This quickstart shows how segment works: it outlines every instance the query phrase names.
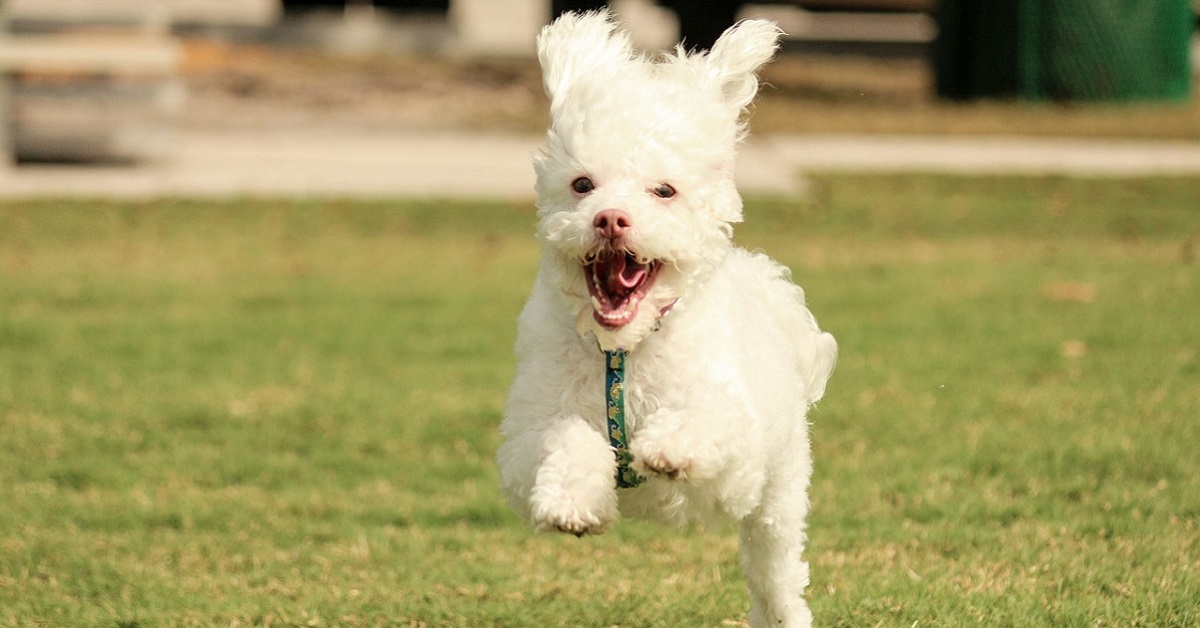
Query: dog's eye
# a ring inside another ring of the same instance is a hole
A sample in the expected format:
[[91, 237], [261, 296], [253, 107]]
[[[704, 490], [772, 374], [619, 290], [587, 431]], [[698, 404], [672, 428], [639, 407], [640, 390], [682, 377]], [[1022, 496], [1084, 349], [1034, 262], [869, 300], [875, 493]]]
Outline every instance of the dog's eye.
[[676, 195], [676, 190], [671, 185], [663, 183], [657, 186], [651, 191], [660, 198], [665, 199], [669, 199]]
[[577, 194], [586, 194], [594, 190], [595, 186], [592, 180], [587, 177], [578, 177], [571, 182], [571, 187]]

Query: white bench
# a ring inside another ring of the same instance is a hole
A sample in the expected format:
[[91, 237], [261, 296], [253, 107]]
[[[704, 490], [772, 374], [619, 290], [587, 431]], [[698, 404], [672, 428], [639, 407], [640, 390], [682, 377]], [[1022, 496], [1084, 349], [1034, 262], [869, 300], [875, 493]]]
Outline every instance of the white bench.
[[[174, 118], [183, 101], [177, 72], [183, 56], [179, 43], [169, 36], [164, 3], [156, 0], [126, 4], [119, 0], [57, 0], [52, 3], [27, 0], [0, 0], [0, 93], [0, 127], [0, 159], [71, 161], [137, 161], [169, 155]], [[16, 26], [21, 33], [8, 32]]]
[[174, 128], [183, 105], [184, 91], [178, 72], [184, 57], [182, 46], [170, 33], [172, 25], [263, 27], [277, 20], [281, 11], [280, 0], [0, 0], [0, 163], [14, 159], [68, 161], [140, 161], [167, 157], [172, 153]]

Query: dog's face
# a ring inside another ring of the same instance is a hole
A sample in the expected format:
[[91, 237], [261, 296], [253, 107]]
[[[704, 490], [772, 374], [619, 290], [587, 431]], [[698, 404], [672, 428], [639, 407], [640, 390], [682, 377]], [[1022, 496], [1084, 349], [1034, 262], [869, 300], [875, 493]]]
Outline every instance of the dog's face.
[[658, 63], [634, 56], [627, 38], [604, 12], [580, 16], [568, 14], [544, 29], [538, 39], [538, 52], [551, 105], [551, 123], [546, 146], [535, 158], [539, 214], [539, 235], [556, 270], [559, 286], [578, 310], [577, 325], [580, 333], [593, 332], [604, 349], [631, 348], [653, 329], [658, 319], [722, 258], [729, 245], [732, 224], [741, 220], [741, 201], [733, 182], [735, 147], [743, 131], [739, 118], [758, 88], [754, 72], [773, 55], [779, 31], [771, 22], [746, 21], [723, 35], [709, 55], [686, 55], [681, 52]]

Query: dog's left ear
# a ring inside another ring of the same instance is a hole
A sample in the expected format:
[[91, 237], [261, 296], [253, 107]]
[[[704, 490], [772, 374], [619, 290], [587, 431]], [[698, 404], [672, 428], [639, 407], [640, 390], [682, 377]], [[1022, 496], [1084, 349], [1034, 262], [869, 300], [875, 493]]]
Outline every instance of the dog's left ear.
[[738, 112], [748, 106], [755, 96], [758, 88], [757, 70], [774, 56], [782, 32], [775, 23], [765, 20], [752, 19], [743, 21], [731, 27], [722, 34], [704, 60], [709, 70], [709, 76], [717, 81], [727, 103]]

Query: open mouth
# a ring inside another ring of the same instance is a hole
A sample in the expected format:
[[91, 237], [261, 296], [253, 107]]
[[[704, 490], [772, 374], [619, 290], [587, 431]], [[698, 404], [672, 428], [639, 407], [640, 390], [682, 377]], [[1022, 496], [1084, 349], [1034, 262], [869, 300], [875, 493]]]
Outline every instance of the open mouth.
[[639, 305], [652, 286], [661, 266], [659, 260], [647, 260], [625, 250], [604, 250], [586, 257], [583, 264], [593, 308], [594, 319], [602, 326], [613, 329], [626, 325], [636, 317]]

